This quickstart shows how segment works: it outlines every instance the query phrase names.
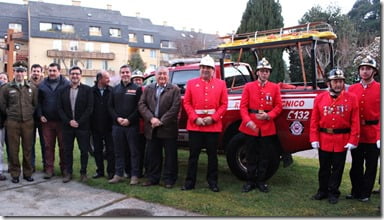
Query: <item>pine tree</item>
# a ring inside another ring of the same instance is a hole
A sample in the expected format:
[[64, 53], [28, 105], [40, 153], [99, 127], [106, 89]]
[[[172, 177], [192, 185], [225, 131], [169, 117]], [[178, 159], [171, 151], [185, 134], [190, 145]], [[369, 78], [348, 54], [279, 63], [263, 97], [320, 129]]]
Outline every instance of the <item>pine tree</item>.
[[[271, 29], [280, 28], [284, 26], [283, 22], [283, 18], [281, 14], [281, 6], [278, 0], [276, 3], [274, 0], [249, 0], [246, 9], [243, 14], [240, 26], [237, 31], [237, 33], [243, 33], [252, 32]], [[260, 60], [263, 56], [271, 63], [272, 67], [272, 72], [270, 78], [271, 81], [278, 82], [284, 80], [285, 67], [282, 55], [283, 55], [283, 49], [272, 49], [267, 50], [262, 50], [257, 53]], [[257, 66], [253, 58], [250, 54], [244, 54], [242, 60], [251, 64], [253, 69]]]
[[144, 72], [146, 67], [145, 66], [144, 62], [141, 57], [139, 53], [133, 53], [131, 56], [130, 61], [129, 59], [128, 63], [131, 67], [132, 69], [132, 71], [139, 69], [142, 72]]

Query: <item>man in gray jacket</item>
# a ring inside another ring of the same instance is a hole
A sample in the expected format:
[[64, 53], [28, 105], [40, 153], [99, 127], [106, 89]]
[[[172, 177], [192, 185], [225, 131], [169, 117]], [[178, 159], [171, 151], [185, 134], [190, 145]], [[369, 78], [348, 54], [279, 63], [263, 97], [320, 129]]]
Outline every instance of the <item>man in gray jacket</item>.
[[164, 147], [165, 155], [164, 170], [162, 175], [165, 188], [172, 188], [176, 181], [178, 173], [177, 150], [176, 142], [178, 131], [178, 115], [180, 108], [180, 89], [175, 85], [169, 83], [169, 72], [167, 67], [159, 67], [156, 71], [156, 82], [146, 87], [139, 101], [139, 111], [144, 119], [144, 131], [148, 145], [148, 167], [147, 176], [148, 180], [141, 185], [146, 186], [150, 186], [159, 184], [162, 172], [163, 150]]

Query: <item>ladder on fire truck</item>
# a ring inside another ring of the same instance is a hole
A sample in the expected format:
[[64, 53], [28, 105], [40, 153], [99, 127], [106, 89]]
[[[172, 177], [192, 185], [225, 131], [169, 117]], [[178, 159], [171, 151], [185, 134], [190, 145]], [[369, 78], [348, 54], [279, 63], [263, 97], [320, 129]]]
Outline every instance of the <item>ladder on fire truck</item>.
[[[333, 47], [331, 46], [337, 37], [333, 30], [332, 26], [324, 22], [312, 22], [310, 23], [302, 24], [295, 26], [259, 31], [238, 34], [234, 34], [221, 37], [219, 38], [225, 41], [216, 48], [207, 49], [198, 51], [199, 54], [216, 52], [220, 51], [224, 54], [231, 51], [239, 51], [238, 61], [240, 61], [243, 51], [246, 50], [254, 51], [257, 49], [282, 48], [291, 47], [297, 47], [301, 65], [301, 70], [304, 82], [304, 86], [306, 86], [307, 82], [304, 65], [302, 46], [312, 44], [312, 49], [311, 56], [313, 56], [314, 75], [312, 77], [314, 80], [312, 86], [315, 89], [317, 85], [316, 80], [317, 77], [324, 77], [324, 72], [321, 68], [314, 52], [317, 44], [322, 44], [324, 43], [329, 44], [331, 56], [333, 58]], [[257, 62], [258, 58], [256, 53], [254, 53]], [[333, 66], [333, 59], [331, 59], [331, 66]]]
[[322, 22], [313, 22], [309, 23], [295, 26], [275, 29], [245, 33], [228, 35], [220, 38], [226, 42], [218, 46], [220, 48], [232, 47], [237, 46], [257, 44], [272, 42], [289, 40], [298, 39], [303, 39], [311, 37], [316, 37], [322, 39], [336, 39], [337, 37], [332, 28], [328, 23]]

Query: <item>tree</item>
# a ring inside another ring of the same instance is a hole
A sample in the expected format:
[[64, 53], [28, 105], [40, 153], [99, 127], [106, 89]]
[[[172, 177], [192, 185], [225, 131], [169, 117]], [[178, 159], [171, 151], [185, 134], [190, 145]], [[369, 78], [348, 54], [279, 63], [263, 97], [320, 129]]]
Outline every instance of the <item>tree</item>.
[[137, 69], [138, 69], [142, 72], [144, 72], [146, 68], [146, 67], [143, 60], [142, 59], [139, 53], [133, 53], [130, 58], [130, 60], [128, 60], [128, 64], [131, 66], [132, 70], [133, 71]]
[[[357, 47], [357, 33], [354, 26], [352, 22], [348, 16], [342, 14], [340, 7], [336, 6], [329, 6], [325, 9], [318, 5], [313, 7], [305, 13], [298, 23], [303, 24], [310, 22], [319, 21], [326, 22], [332, 26], [333, 30], [337, 36], [334, 45], [334, 53], [335, 57], [329, 57], [329, 53], [327, 47], [320, 49], [317, 54], [318, 59], [318, 63], [324, 73], [330, 70], [325, 68], [330, 64], [332, 58], [333, 60], [334, 58], [335, 66], [342, 68], [347, 75], [350, 73], [349, 68], [353, 65], [351, 65], [354, 55], [351, 51], [355, 51]], [[293, 76], [298, 73], [292, 70], [297, 68], [298, 61], [294, 60], [299, 58], [296, 56], [290, 56], [290, 74], [291, 78], [298, 78], [301, 76]], [[308, 58], [310, 55], [309, 50], [304, 54], [304, 58], [306, 70], [310, 62]]]
[[[280, 28], [284, 26], [283, 22], [283, 18], [281, 15], [281, 6], [278, 0], [276, 3], [274, 0], [249, 0], [246, 8], [243, 14], [242, 18], [241, 23], [237, 31], [238, 34], [243, 33], [252, 32], [271, 29]], [[268, 50], [262, 50], [257, 53], [260, 60], [264, 56], [271, 64], [273, 69], [270, 78], [271, 81], [278, 82], [284, 80], [284, 76], [285, 68], [284, 70], [283, 49], [270, 49]], [[254, 60], [250, 54], [243, 54], [243, 61], [251, 64], [255, 70], [256, 64]]]
[[358, 40], [357, 42], [359, 47], [368, 45], [373, 42], [374, 38], [381, 35], [381, 5], [379, 0], [357, 0], [348, 14], [348, 16], [355, 25], [358, 32]]

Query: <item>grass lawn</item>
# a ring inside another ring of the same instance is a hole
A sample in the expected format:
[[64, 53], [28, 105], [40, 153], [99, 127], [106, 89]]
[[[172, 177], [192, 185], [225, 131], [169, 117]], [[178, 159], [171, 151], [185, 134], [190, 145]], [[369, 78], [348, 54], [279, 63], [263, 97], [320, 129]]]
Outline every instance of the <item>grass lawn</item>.
[[[339, 203], [335, 205], [329, 204], [327, 200], [317, 201], [309, 198], [316, 193], [318, 186], [317, 176], [318, 168], [318, 160], [294, 157], [294, 163], [288, 168], [280, 168], [274, 176], [267, 182], [270, 188], [270, 193], [263, 193], [256, 190], [246, 193], [241, 192], [244, 182], [237, 179], [229, 170], [224, 155], [219, 155], [219, 186], [221, 190], [219, 193], [214, 193], [209, 190], [205, 181], [207, 160], [205, 152], [200, 155], [198, 177], [195, 190], [185, 191], [180, 190], [186, 174], [188, 154], [188, 150], [179, 150], [179, 178], [174, 188], [166, 189], [161, 186], [141, 187], [143, 186], [129, 186], [129, 180], [118, 184], [108, 184], [107, 179], [94, 179], [90, 178], [87, 184], [90, 186], [104, 189], [120, 193], [149, 202], [161, 204], [209, 216], [282, 216], [325, 217], [362, 217], [366, 216], [377, 217], [381, 216], [379, 206], [381, 202], [380, 195], [372, 194], [370, 202], [364, 203], [354, 200], [346, 200], [345, 196], [350, 193], [351, 186], [349, 178], [350, 163], [346, 164], [340, 189], [341, 193]], [[79, 167], [80, 161], [79, 152], [76, 147], [74, 159], [74, 174], [75, 180], [79, 180]], [[93, 157], [89, 157], [88, 170], [88, 176], [91, 177], [95, 172], [95, 163]], [[38, 148], [37, 168], [42, 171], [40, 155]], [[56, 174], [59, 174], [58, 161], [55, 162]], [[376, 180], [374, 190], [379, 187]], [[141, 178], [141, 182], [146, 181]]]

